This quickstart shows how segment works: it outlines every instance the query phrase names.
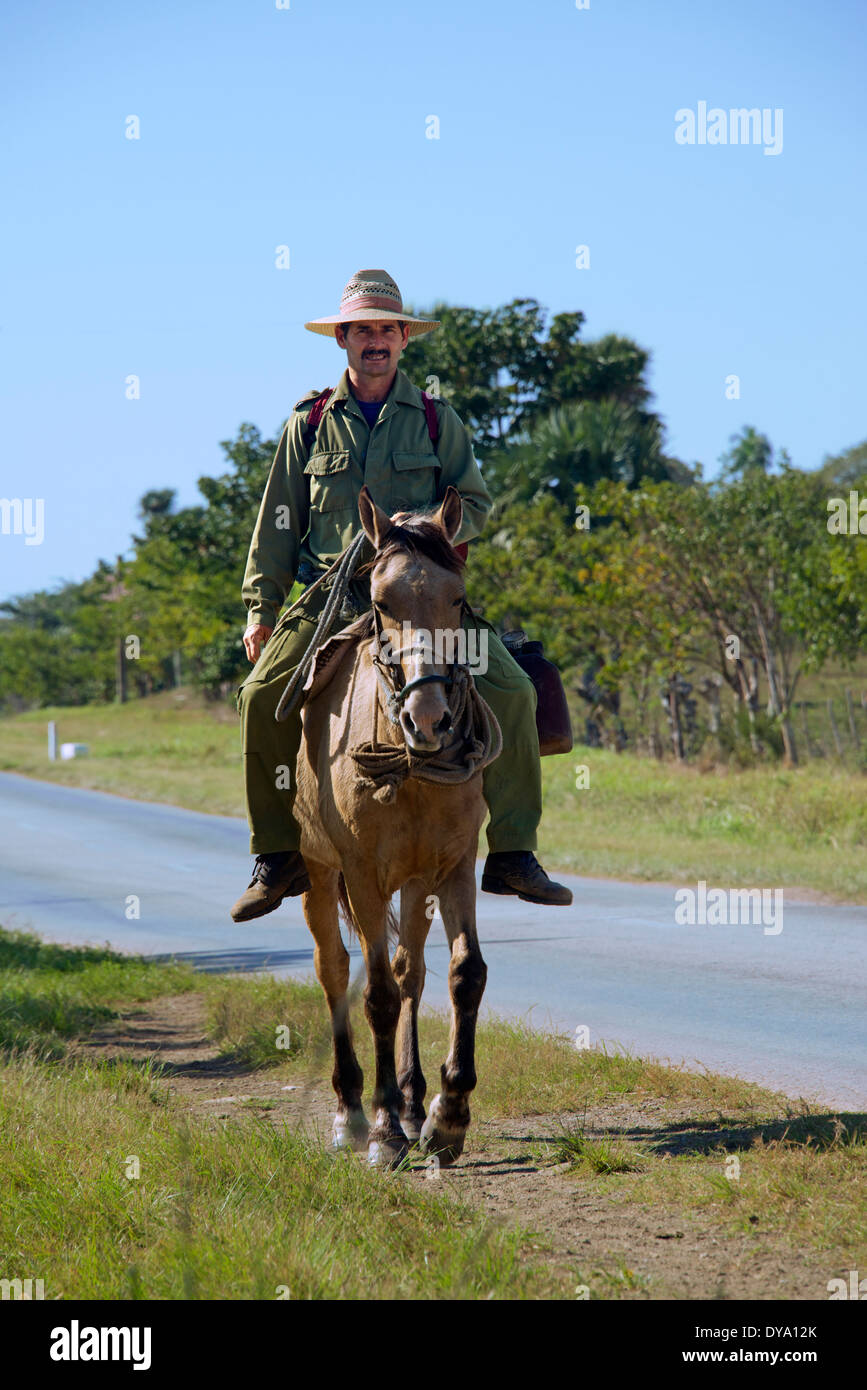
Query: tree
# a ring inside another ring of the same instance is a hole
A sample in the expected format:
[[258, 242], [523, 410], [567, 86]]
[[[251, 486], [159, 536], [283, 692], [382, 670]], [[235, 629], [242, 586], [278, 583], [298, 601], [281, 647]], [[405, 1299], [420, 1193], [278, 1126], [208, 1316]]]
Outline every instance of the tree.
[[650, 354], [629, 339], [610, 334], [585, 343], [578, 340], [585, 315], [578, 313], [562, 313], [555, 316], [535, 364], [535, 395], [523, 412], [521, 424], [527, 427], [554, 409], [572, 402], [614, 400], [643, 411], [652, 396], [644, 378], [650, 362]]
[[500, 509], [520, 500], [528, 501], [550, 493], [571, 509], [576, 487], [589, 488], [601, 480], [621, 481], [634, 488], [646, 480], [663, 480], [673, 476], [672, 462], [664, 454], [661, 421], [632, 405], [612, 398], [597, 401], [573, 402], [539, 417], [528, 437], [498, 451], [488, 460], [484, 474]]
[[858, 486], [867, 487], [867, 439], [837, 455], [826, 455], [817, 475], [825, 487], [840, 493]]
[[139, 517], [146, 520], [152, 517], [165, 516], [172, 511], [176, 496], [176, 490], [168, 488], [149, 490], [140, 498], [138, 513]]
[[139, 624], [149, 639], [143, 644], [140, 670], [157, 684], [173, 664], [173, 654], [179, 651], [188, 670], [211, 689], [242, 670], [243, 654], [240, 637], [242, 611], [240, 590], [248, 546], [277, 442], [263, 439], [254, 425], [241, 424], [236, 438], [220, 443], [230, 467], [221, 475], [199, 477], [198, 488], [206, 503], [171, 511], [174, 498], [168, 490], [146, 493], [138, 511], [146, 519], [145, 536], [135, 537], [136, 554], [128, 575], [131, 602]]
[[776, 464], [785, 469], [792, 465], [788, 453], [784, 448], [775, 458], [774, 448], [766, 435], [759, 433], [752, 425], [746, 425], [741, 431], [730, 438], [730, 449], [720, 457], [720, 462], [723, 466], [721, 477], [725, 481], [746, 476], [751, 473], [769, 473]]
[[636, 522], [661, 553], [672, 602], [687, 602], [715, 641], [722, 675], [746, 698], [746, 661], [755, 660], [765, 673], [773, 717], [779, 726], [787, 759], [793, 764], [799, 761], [789, 715], [801, 672], [818, 669], [831, 656], [851, 662], [867, 636], [864, 596], [857, 593], [857, 568], [860, 563], [849, 537], [829, 535], [823, 489], [814, 477], [789, 468], [777, 477], [756, 468], [729, 485], [712, 489], [649, 489], [630, 498]]
[[494, 533], [473, 545], [470, 574], [471, 600], [481, 602], [490, 621], [527, 626], [545, 641], [554, 660], [570, 669], [583, 663], [591, 675], [584, 690], [609, 692], [607, 707], [617, 718], [619, 689], [628, 682], [640, 707], [660, 682], [672, 693], [695, 665], [711, 667], [731, 688], [748, 715], [754, 714], [752, 666], [764, 673], [772, 715], [789, 762], [799, 759], [789, 715], [802, 671], [819, 669], [830, 656], [850, 662], [867, 641], [867, 549], [848, 536], [829, 535], [823, 488], [815, 477], [790, 469], [777, 476], [754, 470], [726, 487], [680, 487], [667, 482], [645, 481], [633, 489], [622, 481], [602, 481], [575, 494], [589, 510], [590, 530], [569, 526], [570, 511], [551, 494], [515, 504], [500, 516]]
[[644, 378], [650, 355], [630, 340], [609, 335], [595, 342], [580, 342], [584, 315], [579, 311], [557, 314], [547, 328], [547, 312], [533, 299], [517, 299], [495, 310], [475, 310], [438, 303], [424, 313], [442, 323], [434, 334], [411, 338], [401, 360], [405, 372], [420, 385], [433, 384], [461, 417], [470, 432], [483, 460], [507, 440], [526, 432], [553, 409], [574, 401], [612, 398], [641, 409], [651, 397]]
[[564, 509], [552, 494], [515, 504], [503, 513], [494, 532], [472, 545], [469, 579], [471, 602], [483, 605], [487, 619], [505, 626], [524, 626], [545, 643], [547, 655], [571, 675], [574, 690], [586, 702], [593, 725], [613, 724], [612, 744], [619, 749], [626, 740], [620, 717], [620, 689], [628, 685], [643, 716], [658, 681], [684, 668], [694, 648], [695, 616], [683, 602], [672, 603], [659, 553], [631, 522], [635, 496], [623, 482], [605, 483], [581, 491], [581, 501], [589, 508], [590, 528], [575, 528], [572, 506]]

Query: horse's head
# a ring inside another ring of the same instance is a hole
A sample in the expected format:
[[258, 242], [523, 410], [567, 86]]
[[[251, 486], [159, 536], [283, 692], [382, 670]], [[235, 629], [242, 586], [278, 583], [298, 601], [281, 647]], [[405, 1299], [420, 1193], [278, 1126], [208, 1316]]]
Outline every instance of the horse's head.
[[449, 485], [440, 509], [432, 514], [398, 513], [392, 518], [375, 504], [366, 486], [359, 496], [359, 515], [364, 531], [377, 552], [370, 568], [370, 588], [381, 651], [379, 659], [386, 664], [396, 695], [400, 724], [408, 747], [416, 753], [435, 753], [447, 742], [453, 724], [448, 701], [450, 672], [463, 647], [462, 610], [465, 599], [462, 560], [452, 546], [463, 519], [460, 494]]

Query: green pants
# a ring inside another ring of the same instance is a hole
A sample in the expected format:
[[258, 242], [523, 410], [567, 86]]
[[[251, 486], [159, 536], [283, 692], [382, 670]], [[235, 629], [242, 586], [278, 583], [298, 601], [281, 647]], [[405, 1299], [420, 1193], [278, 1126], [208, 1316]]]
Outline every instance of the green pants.
[[[247, 812], [251, 833], [251, 852], [257, 855], [300, 848], [300, 830], [292, 812], [295, 790], [295, 763], [302, 734], [302, 722], [299, 708], [280, 724], [275, 719], [275, 710], [288, 679], [306, 651], [326, 596], [319, 591], [311, 595], [309, 603], [281, 617], [249, 676], [239, 689], [238, 706], [240, 714]], [[536, 849], [536, 832], [541, 816], [541, 771], [535, 718], [536, 696], [534, 685], [511, 656], [489, 624], [476, 617], [464, 625], [488, 630], [487, 672], [474, 677], [478, 690], [495, 714], [503, 734], [503, 753], [483, 772], [483, 788], [490, 815], [486, 832], [490, 852]]]

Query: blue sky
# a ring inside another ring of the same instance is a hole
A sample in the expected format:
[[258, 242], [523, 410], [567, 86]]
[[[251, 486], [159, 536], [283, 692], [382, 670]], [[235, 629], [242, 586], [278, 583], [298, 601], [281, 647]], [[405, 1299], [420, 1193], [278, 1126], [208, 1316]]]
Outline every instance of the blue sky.
[[[169, 0], [44, 6], [7, 0], [0, 18], [4, 291], [0, 305], [3, 416], [0, 497], [45, 498], [45, 540], [29, 547], [21, 535], [0, 535], [0, 598], [82, 576], [127, 547], [139, 496], [150, 487], [175, 487], [181, 503], [196, 501], [196, 477], [222, 470], [220, 444], [245, 420], [274, 433], [303, 392], [335, 382], [346, 360], [334, 344], [303, 331], [304, 319], [336, 311], [343, 282], [358, 268], [384, 266], [418, 308], [438, 299], [482, 307], [533, 296], [552, 311], [583, 309], [588, 338], [614, 330], [652, 351], [651, 383], [673, 453], [713, 474], [730, 435], [751, 422], [806, 468], [867, 436], [864, 380], [867, 7], [859, 0], [664, 1], [594, 0], [582, 11], [570, 0], [442, 0], [436, 5], [297, 0], [281, 11], [273, 0]], [[766, 156], [761, 145], [678, 145], [674, 112], [708, 106], [783, 109], [783, 152]], [[275, 247], [290, 246], [290, 269], [275, 269]], [[740, 377], [740, 400], [725, 399], [725, 378]], [[128, 375], [140, 377], [140, 400], [125, 399]], [[590, 247], [590, 269], [574, 266], [579, 243]], [[124, 138], [129, 115], [140, 119], [140, 140]], [[440, 139], [424, 138], [429, 115], [440, 118]]]

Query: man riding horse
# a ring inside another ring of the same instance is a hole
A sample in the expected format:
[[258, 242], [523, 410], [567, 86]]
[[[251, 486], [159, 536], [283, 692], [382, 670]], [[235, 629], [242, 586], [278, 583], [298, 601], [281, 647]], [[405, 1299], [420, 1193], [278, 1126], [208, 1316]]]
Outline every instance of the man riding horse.
[[[328, 595], [320, 585], [305, 602], [278, 615], [296, 577], [309, 584], [327, 571], [358, 531], [358, 499], [363, 485], [386, 512], [431, 510], [452, 484], [463, 501], [463, 519], [455, 546], [478, 535], [492, 505], [461, 420], [446, 402], [425, 397], [397, 365], [410, 336], [431, 332], [439, 323], [406, 315], [398, 286], [384, 270], [361, 270], [345, 285], [339, 313], [304, 324], [308, 330], [335, 338], [348, 363], [337, 387], [325, 396], [313, 391], [298, 402], [281, 436], [254, 530], [242, 589], [249, 616], [243, 645], [254, 668], [239, 690], [247, 810], [255, 865], [252, 882], [231, 911], [236, 922], [273, 912], [285, 898], [310, 891], [310, 880], [300, 848], [300, 829], [294, 817], [295, 765], [303, 731], [299, 708], [281, 723], [274, 717], [286, 684], [305, 653]], [[541, 811], [541, 782], [535, 688], [487, 622], [471, 619], [487, 643], [487, 670], [473, 677], [502, 729], [503, 754], [484, 771], [483, 791], [490, 814], [482, 889], [542, 904], [571, 904], [571, 890], [550, 880], [534, 854]], [[357, 612], [369, 605], [369, 593], [353, 585]]]

